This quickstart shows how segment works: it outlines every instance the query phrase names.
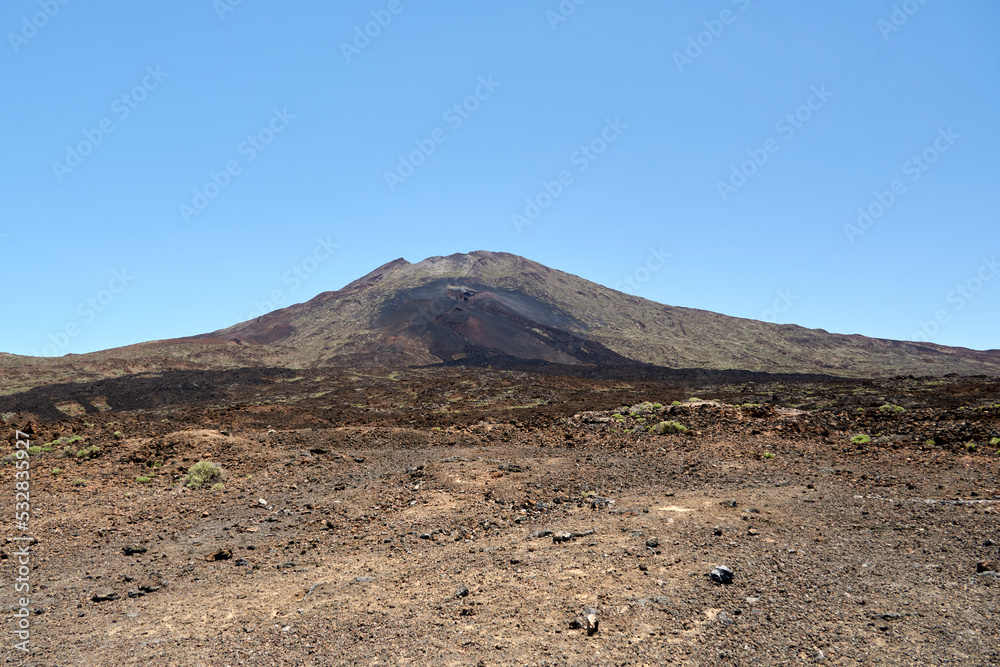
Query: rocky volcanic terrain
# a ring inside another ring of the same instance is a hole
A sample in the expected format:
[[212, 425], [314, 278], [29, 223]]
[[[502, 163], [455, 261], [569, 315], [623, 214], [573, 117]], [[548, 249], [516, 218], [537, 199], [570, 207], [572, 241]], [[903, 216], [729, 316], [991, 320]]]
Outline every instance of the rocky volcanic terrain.
[[924, 343], [887, 340], [769, 323], [661, 304], [617, 291], [512, 254], [480, 251], [426, 259], [415, 264], [397, 258], [337, 291], [321, 293], [308, 302], [284, 308], [222, 330], [179, 339], [150, 342], [99, 352], [48, 359], [0, 354], [0, 377], [4, 394], [50, 384], [179, 370], [233, 371], [248, 368], [316, 368], [328, 366], [389, 369], [444, 364], [490, 368], [558, 367], [563, 374], [635, 376], [661, 374], [663, 370], [764, 372], [862, 378], [905, 375], [1000, 374], [1000, 350], [981, 351]]
[[5, 491], [0, 593], [6, 611], [3, 664], [42, 666], [429, 665], [1000, 665], [997, 564], [1000, 559], [1000, 353], [842, 335], [662, 305], [628, 296], [513, 255], [478, 252], [410, 263], [399, 259], [336, 291], [218, 332], [57, 359], [36, 359], [0, 354], [0, 485]]
[[8, 502], [0, 558], [4, 607], [19, 609], [11, 586], [25, 535], [30, 541], [30, 654], [16, 650], [11, 616], [5, 618], [3, 661], [18, 665], [983, 665], [1000, 664], [997, 563], [1000, 559], [1000, 380], [987, 377], [898, 377], [875, 381], [739, 377], [604, 379], [492, 369], [448, 368], [383, 371], [318, 368], [297, 370], [169, 371], [88, 383], [54, 385], [0, 398], [6, 432], [0, 450], [0, 485], [13, 500], [16, 480], [15, 431], [30, 435], [30, 520], [26, 531], [13, 526]]

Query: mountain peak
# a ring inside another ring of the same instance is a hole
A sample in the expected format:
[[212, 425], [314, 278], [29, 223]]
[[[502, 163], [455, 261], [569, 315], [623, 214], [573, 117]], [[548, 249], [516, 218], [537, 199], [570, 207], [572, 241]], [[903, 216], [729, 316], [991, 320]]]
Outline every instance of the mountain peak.
[[402, 258], [388, 262], [342, 289], [208, 336], [217, 340], [236, 340], [262, 345], [265, 353], [284, 364], [309, 366], [335, 364], [405, 366], [445, 363], [545, 363], [606, 366], [649, 365], [665, 367], [853, 376], [960, 373], [1000, 371], [1000, 354], [851, 336], [732, 317], [706, 311], [669, 306], [619, 292], [508, 252], [476, 251], [429, 257], [413, 264]]
[[367, 274], [345, 286], [344, 290], [353, 289], [358, 289], [371, 286], [376, 284], [397, 271], [404, 269], [413, 265], [404, 258], [398, 258], [387, 263], [375, 269]]
[[416, 263], [398, 257], [340, 289], [210, 334], [140, 346], [136, 356], [162, 354], [169, 348], [174, 357], [230, 367], [235, 359], [253, 359], [255, 363], [289, 367], [332, 366], [418, 366], [445, 363], [490, 364], [494, 367], [546, 364], [611, 368], [658, 366], [668, 368], [816, 374], [849, 377], [1000, 373], [1000, 351], [978, 351], [927, 344], [885, 340], [732, 317], [706, 311], [665, 305], [616, 291], [511, 253], [480, 251], [430, 257]]

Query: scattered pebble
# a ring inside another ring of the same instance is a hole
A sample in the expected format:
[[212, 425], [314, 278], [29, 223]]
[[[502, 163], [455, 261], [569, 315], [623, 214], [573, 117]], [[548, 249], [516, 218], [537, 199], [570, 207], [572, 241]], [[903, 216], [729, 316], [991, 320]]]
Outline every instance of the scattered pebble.
[[119, 594], [115, 592], [106, 590], [95, 593], [91, 598], [93, 602], [103, 602], [112, 601], [116, 600], [120, 598]]
[[719, 565], [712, 569], [709, 575], [713, 582], [724, 584], [732, 584], [734, 573], [732, 569], [724, 565]]
[[593, 635], [598, 631], [599, 625], [599, 621], [596, 608], [592, 607], [586, 607], [583, 611], [582, 615], [577, 617], [570, 622], [571, 629], [583, 629], [589, 637]]

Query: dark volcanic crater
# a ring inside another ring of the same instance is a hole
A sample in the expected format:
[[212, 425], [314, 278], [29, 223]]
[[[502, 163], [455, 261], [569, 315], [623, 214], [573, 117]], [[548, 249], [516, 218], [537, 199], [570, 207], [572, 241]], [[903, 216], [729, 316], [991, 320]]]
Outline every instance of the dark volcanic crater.
[[561, 364], [635, 364], [630, 360], [612, 351], [601, 344], [574, 334], [569, 328], [584, 328], [582, 323], [523, 292], [493, 288], [478, 283], [444, 278], [413, 288], [399, 291], [382, 306], [374, 326], [385, 331], [387, 344], [398, 345], [404, 341], [424, 341], [433, 355], [446, 362], [467, 357], [502, 355]]

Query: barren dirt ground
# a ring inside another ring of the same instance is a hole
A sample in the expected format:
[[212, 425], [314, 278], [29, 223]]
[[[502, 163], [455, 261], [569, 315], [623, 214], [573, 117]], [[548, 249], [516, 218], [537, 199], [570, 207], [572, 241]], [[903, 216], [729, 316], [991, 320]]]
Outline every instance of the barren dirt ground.
[[[32, 665], [872, 665], [1000, 665], [1000, 582], [994, 570], [1000, 558], [1000, 385], [994, 380], [903, 380], [885, 385], [681, 388], [663, 385], [527, 376], [511, 372], [461, 376], [297, 379], [216, 396], [214, 401], [153, 409], [107, 410], [46, 422], [26, 411], [8, 415], [1, 455], [12, 457], [17, 428], [31, 436], [31, 537], [30, 654], [15, 650], [9, 613], [3, 639], [5, 664]], [[18, 542], [8, 538], [2, 546], [3, 605], [13, 610]], [[198, 489], [184, 486], [186, 471], [199, 460], [217, 463], [223, 476]], [[597, 609], [597, 632], [570, 627], [588, 606]], [[14, 458], [0, 468], [0, 486], [14, 499]], [[733, 582], [720, 585], [707, 575], [718, 564], [733, 569]], [[675, 421], [688, 432], [657, 434], [648, 428]], [[6, 533], [14, 536], [11, 503], [4, 503]]]

